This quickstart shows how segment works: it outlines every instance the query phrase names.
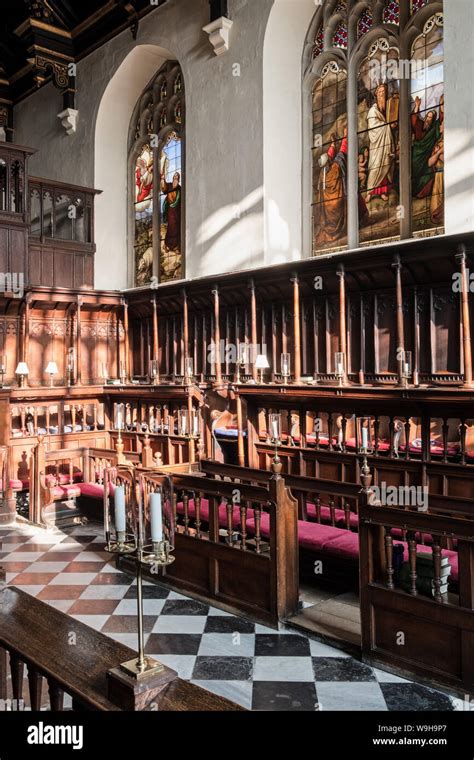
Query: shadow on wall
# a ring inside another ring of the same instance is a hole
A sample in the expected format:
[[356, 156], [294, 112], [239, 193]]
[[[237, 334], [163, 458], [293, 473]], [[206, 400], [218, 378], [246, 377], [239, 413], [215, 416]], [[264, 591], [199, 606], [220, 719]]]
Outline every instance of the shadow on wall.
[[474, 229], [474, 137], [471, 131], [449, 128], [449, 141], [446, 140], [445, 171], [446, 171], [445, 182], [448, 192], [445, 202], [446, 234], [453, 234]]
[[263, 187], [259, 187], [243, 198], [240, 202], [223, 206], [208, 217], [199, 227], [192, 247], [199, 257], [193, 269], [193, 276], [199, 277], [211, 274], [245, 269], [263, 265], [263, 250], [262, 246], [263, 228]]

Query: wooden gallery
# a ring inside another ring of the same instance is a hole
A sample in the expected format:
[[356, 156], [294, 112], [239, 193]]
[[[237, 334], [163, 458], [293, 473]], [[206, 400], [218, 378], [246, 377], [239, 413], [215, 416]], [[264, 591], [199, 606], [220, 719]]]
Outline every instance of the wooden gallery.
[[[458, 86], [472, 77], [472, 8], [463, 0], [383, 0], [257, 0], [177, 0], [74, 3], [9, 1], [0, 46], [0, 561], [3, 579], [0, 613], [0, 696], [38, 710], [456, 710], [474, 690], [474, 397], [472, 338], [474, 319], [473, 105]], [[67, 645], [72, 630], [86, 645]]]

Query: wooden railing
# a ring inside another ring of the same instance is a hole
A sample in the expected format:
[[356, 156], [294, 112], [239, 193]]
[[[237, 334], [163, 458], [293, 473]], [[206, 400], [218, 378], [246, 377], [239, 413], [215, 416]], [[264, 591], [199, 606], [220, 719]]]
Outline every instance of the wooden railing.
[[[474, 514], [468, 500], [443, 497], [430, 497], [428, 510], [424, 512], [412, 508], [388, 507], [376, 502], [369, 492], [367, 500], [362, 500], [359, 513], [362, 637], [364, 659], [374, 665], [380, 664], [429, 678], [430, 683], [453, 686], [463, 695], [473, 690], [474, 681]], [[418, 535], [428, 536], [429, 546], [419, 547]], [[443, 550], [447, 540], [456, 551]], [[405, 536], [405, 544], [400, 543], [400, 536]]]
[[[0, 697], [6, 700], [7, 690], [5, 650], [10, 656], [13, 699], [23, 700], [23, 678], [26, 667], [31, 710], [39, 710], [44, 707], [43, 692], [48, 685], [50, 709], [56, 711], [64, 710], [64, 694], [71, 695], [73, 710], [113, 711], [130, 709], [128, 701], [112, 700], [109, 694], [107, 672], [137, 657], [136, 652], [15, 587], [7, 587], [0, 592]], [[137, 709], [165, 711], [178, 710], [242, 710], [239, 706], [181, 679], [177, 678], [158, 693], [146, 688], [141, 696], [141, 707]], [[71, 641], [77, 642], [77, 646], [71, 646]]]
[[[175, 561], [167, 568], [162, 580], [172, 586], [186, 591], [235, 613], [247, 615], [272, 626], [295, 612], [298, 606], [298, 571], [297, 504], [277, 471], [264, 487], [229, 483], [202, 477], [197, 474], [172, 473], [168, 472], [139, 472], [140, 490], [146, 496], [159, 487], [174, 506], [175, 536]], [[120, 564], [126, 568], [128, 562], [125, 558]]]

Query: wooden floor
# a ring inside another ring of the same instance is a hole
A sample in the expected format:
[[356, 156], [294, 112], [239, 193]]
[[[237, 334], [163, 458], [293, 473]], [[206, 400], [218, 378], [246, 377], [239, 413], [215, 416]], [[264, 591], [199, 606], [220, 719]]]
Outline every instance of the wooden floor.
[[345, 649], [359, 650], [361, 645], [361, 630], [359, 596], [353, 592], [346, 592], [338, 593], [311, 586], [301, 586], [300, 595], [305, 606], [300, 612], [289, 620], [290, 624], [316, 634], [332, 644]]

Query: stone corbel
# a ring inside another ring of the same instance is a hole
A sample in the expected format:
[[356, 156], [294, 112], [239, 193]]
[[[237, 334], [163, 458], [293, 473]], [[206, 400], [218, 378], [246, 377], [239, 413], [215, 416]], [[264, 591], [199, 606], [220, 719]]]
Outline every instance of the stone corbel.
[[221, 55], [228, 51], [230, 46], [230, 31], [233, 25], [233, 21], [223, 15], [221, 17], [213, 21], [209, 24], [203, 27], [203, 31], [207, 33], [216, 55]]
[[65, 130], [67, 135], [73, 135], [77, 130], [77, 122], [79, 111], [75, 109], [71, 108], [67, 108], [60, 113], [56, 116], [61, 120], [61, 125]]

